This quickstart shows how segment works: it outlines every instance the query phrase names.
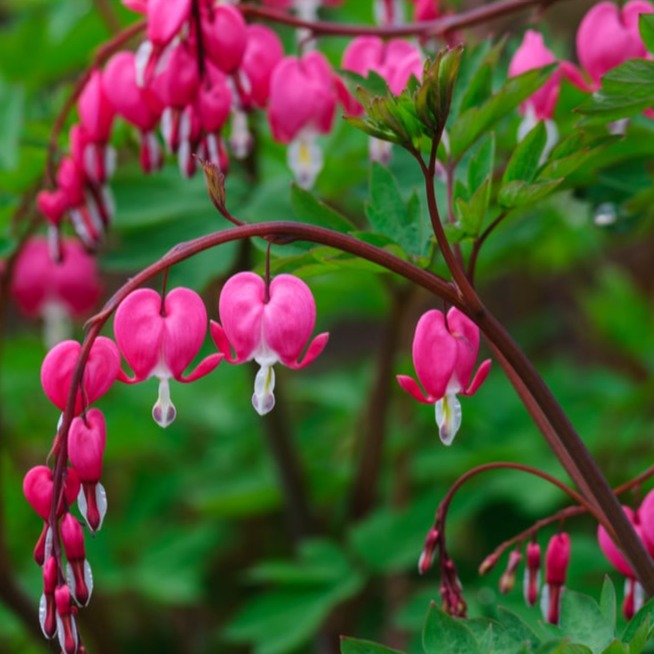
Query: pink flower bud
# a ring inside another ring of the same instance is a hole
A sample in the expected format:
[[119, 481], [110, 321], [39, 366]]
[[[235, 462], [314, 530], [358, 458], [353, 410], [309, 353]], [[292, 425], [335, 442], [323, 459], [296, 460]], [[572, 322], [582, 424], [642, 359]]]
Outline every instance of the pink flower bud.
[[580, 23], [576, 38], [577, 54], [581, 65], [591, 77], [597, 89], [600, 85], [600, 78], [611, 69], [633, 58], [644, 58], [648, 53], [640, 36], [638, 23], [640, 15], [654, 12], [654, 7], [646, 0], [631, 0], [620, 8], [612, 2], [604, 1], [593, 5]]
[[139, 382], [154, 376], [159, 379], [159, 398], [153, 409], [153, 417], [163, 428], [175, 419], [175, 408], [170, 399], [169, 378], [182, 382], [193, 381], [209, 373], [220, 363], [222, 356], [215, 354], [204, 359], [194, 371], [184, 377], [183, 372], [198, 353], [206, 336], [207, 322], [206, 310], [199, 295], [187, 288], [176, 288], [167, 294], [163, 300], [156, 291], [149, 289], [140, 289], [133, 292], [121, 303], [116, 312], [114, 322], [114, 333], [120, 350], [135, 374], [134, 378], [121, 377], [122, 381], [132, 383]]
[[57, 631], [56, 615], [56, 611], [54, 595], [57, 584], [58, 578], [57, 562], [54, 556], [50, 556], [45, 562], [43, 569], [43, 579], [44, 587], [39, 606], [39, 620], [41, 628], [45, 637], [49, 639], [54, 638]]
[[524, 580], [524, 590], [525, 600], [529, 606], [533, 606], [537, 603], [540, 581], [541, 555], [541, 549], [539, 544], [535, 540], [528, 543], [526, 552], [527, 556]]
[[71, 425], [68, 438], [68, 454], [71, 464], [78, 474], [80, 479], [84, 483], [97, 483], [100, 479], [102, 472], [102, 459], [106, 442], [106, 426], [104, 416], [98, 408], [92, 408], [86, 414], [85, 418], [79, 417], [74, 418]]
[[49, 223], [54, 226], [58, 226], [65, 212], [69, 209], [69, 205], [66, 193], [59, 188], [54, 191], [40, 191], [37, 196], [36, 202], [39, 210]]
[[245, 51], [248, 35], [246, 25], [240, 12], [234, 7], [228, 4], [214, 4], [209, 10], [208, 5], [200, 5], [204, 10], [201, 18], [203, 41], [208, 58], [222, 71], [226, 73], [232, 73], [239, 67]]
[[225, 75], [215, 68], [208, 68], [206, 77], [200, 87], [195, 106], [201, 128], [206, 132], [211, 133], [220, 131], [229, 117], [232, 104], [232, 95]]
[[158, 123], [163, 108], [156, 95], [148, 89], [138, 86], [136, 82], [136, 67], [134, 53], [124, 51], [116, 54], [108, 61], [102, 74], [103, 87], [106, 95], [117, 113], [124, 119], [145, 133], [151, 132]]
[[192, 0], [148, 0], [147, 5], [147, 35], [149, 40], [156, 46], [163, 46], [168, 44], [178, 33], [181, 29], [183, 24], [189, 20], [191, 12]]
[[[47, 521], [50, 516], [53, 497], [53, 474], [51, 469], [43, 464], [32, 468], [26, 473], [23, 483], [23, 492], [27, 500], [38, 515]], [[71, 504], [79, 494], [80, 482], [76, 473], [69, 469], [65, 478], [64, 489], [65, 500], [67, 504]], [[57, 515], [62, 515], [64, 508], [61, 503], [57, 511]]]
[[[277, 362], [294, 369], [302, 368], [312, 362], [323, 350], [329, 337], [327, 333], [320, 334], [310, 343], [301, 362], [299, 357], [309, 341], [314, 328], [316, 311], [315, 301], [309, 287], [297, 277], [285, 274], [274, 277], [268, 289], [265, 281], [254, 273], [244, 272], [235, 275], [229, 279], [222, 289], [219, 302], [219, 310], [222, 326], [215, 322], [211, 322], [211, 334], [218, 348], [230, 363], [240, 363], [254, 359], [261, 367], [255, 380], [254, 407], [261, 416], [267, 413], [274, 407], [274, 371], [272, 367]], [[230, 344], [235, 348], [235, 357], [231, 355]]]
[[413, 344], [413, 362], [418, 377], [426, 392], [426, 396], [413, 378], [399, 374], [396, 379], [402, 388], [420, 402], [435, 405], [436, 421], [439, 427], [440, 438], [445, 445], [451, 444], [461, 424], [461, 406], [457, 394], [470, 395], [475, 393], [486, 378], [490, 369], [491, 361], [486, 359], [480, 366], [475, 376], [471, 379], [479, 347], [479, 328], [468, 318], [456, 308], [451, 308], [446, 317], [441, 311], [433, 310], [426, 312], [420, 319], [416, 327]]
[[414, 20], [419, 21], [423, 21], [434, 20], [440, 16], [439, 4], [438, 0], [415, 0], [414, 5], [415, 5], [414, 12]]
[[545, 577], [546, 585], [543, 589], [541, 600], [541, 605], [545, 619], [552, 624], [558, 624], [560, 617], [560, 603], [567, 572], [570, 556], [570, 540], [567, 533], [560, 532], [551, 538], [545, 555]]
[[193, 102], [197, 93], [200, 81], [198, 67], [195, 54], [185, 41], [171, 48], [169, 52], [163, 69], [148, 85], [156, 95], [163, 106], [178, 109], [182, 109], [187, 105]]
[[114, 111], [113, 106], [105, 94], [101, 74], [98, 70], [93, 71], [78, 100], [78, 107], [81, 124], [91, 140], [95, 142], [105, 143], [110, 135], [114, 117]]
[[509, 554], [509, 559], [506, 570], [504, 572], [501, 576], [499, 582], [499, 589], [501, 594], [508, 594], [513, 588], [515, 584], [516, 572], [518, 566], [522, 560], [523, 557], [521, 552], [517, 548]]
[[280, 39], [274, 31], [262, 25], [253, 24], [247, 26], [247, 39], [246, 48], [236, 77], [241, 104], [246, 110], [254, 106], [262, 108], [267, 104], [270, 90], [270, 79], [275, 68], [282, 59], [284, 54]]
[[75, 610], [71, 602], [71, 594], [67, 585], [61, 585], [55, 591], [55, 601], [57, 616], [57, 631], [59, 642], [64, 654], [77, 654], [78, 648], [78, 635], [75, 617], [74, 618]]
[[88, 604], [92, 592], [93, 582], [90, 567], [85, 557], [84, 536], [81, 524], [68, 512], [61, 521], [61, 536], [68, 563], [67, 570], [68, 584], [77, 603], [83, 606]]
[[440, 537], [440, 533], [437, 529], [432, 528], [427, 535], [423, 549], [418, 562], [418, 570], [421, 575], [425, 575], [432, 565], [434, 556]]

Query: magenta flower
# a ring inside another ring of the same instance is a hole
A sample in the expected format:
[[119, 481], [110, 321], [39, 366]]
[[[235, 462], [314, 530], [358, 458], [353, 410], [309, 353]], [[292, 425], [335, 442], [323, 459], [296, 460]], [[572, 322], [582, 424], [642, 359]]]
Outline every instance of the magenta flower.
[[67, 579], [70, 590], [75, 600], [79, 605], [84, 606], [88, 605], [93, 588], [93, 580], [90, 565], [86, 559], [83, 530], [79, 522], [70, 513], [66, 513], [62, 519], [60, 529], [62, 542], [68, 563], [67, 568]]
[[76, 417], [72, 422], [68, 437], [68, 455], [71, 463], [81, 482], [81, 487], [78, 497], [78, 507], [90, 530], [94, 532], [100, 529], [107, 510], [107, 502], [105, 489], [100, 482], [102, 471], [102, 462], [106, 441], [106, 426], [104, 416], [99, 409], [93, 408], [86, 412], [85, 417]]
[[[85, 407], [91, 404], [107, 392], [114, 382], [118, 374], [120, 366], [120, 356], [115, 344], [108, 338], [102, 336], [97, 338], [92, 347], [86, 364], [82, 382], [83, 394], [78, 390], [74, 411], [75, 415], [79, 415]], [[82, 346], [76, 341], [68, 340], [60, 343], [48, 352], [43, 362], [41, 370], [41, 378], [42, 386], [46, 395], [61, 411], [65, 410], [72, 375]]]
[[546, 621], [552, 624], [558, 624], [560, 619], [560, 613], [561, 599], [564, 588], [570, 556], [570, 539], [568, 533], [560, 532], [552, 537], [548, 545], [545, 558], [545, 583], [541, 597], [541, 608]]
[[79, 639], [75, 616], [76, 611], [73, 611], [72, 600], [70, 590], [68, 586], [64, 584], [57, 587], [54, 594], [55, 598], [57, 629], [58, 638], [63, 654], [78, 654]]
[[43, 592], [40, 599], [39, 608], [39, 620], [42, 631], [44, 635], [47, 639], [53, 639], [57, 631], [55, 602], [54, 595], [57, 583], [57, 564], [55, 556], [50, 556], [45, 562], [43, 566]]
[[[608, 534], [602, 525], [598, 525], [597, 537], [600, 548], [613, 567], [625, 577], [625, 591], [622, 609], [623, 614], [627, 620], [630, 620], [643, 604], [645, 595], [644, 590], [638, 581], [630, 565], [626, 560], [620, 550]], [[650, 546], [644, 533], [646, 523], [641, 523], [639, 513], [644, 512], [646, 515], [653, 500], [648, 500], [649, 494], [643, 502], [641, 508], [638, 512], [633, 510], [629, 507], [623, 506], [623, 510], [640, 538], [645, 544], [650, 554], [654, 554], [654, 549]]]
[[325, 134], [331, 130], [336, 109], [337, 97], [335, 79], [332, 69], [323, 55], [315, 50], [300, 58], [294, 57], [287, 57], [281, 60], [275, 68], [271, 76], [268, 116], [274, 139], [281, 143], [288, 143], [288, 162], [300, 186], [307, 188], [312, 186], [323, 165], [322, 151], [315, 141], [319, 133]]
[[71, 239], [65, 239], [62, 244], [62, 259], [59, 263], [52, 260], [47, 240], [42, 237], [34, 237], [27, 242], [20, 252], [16, 261], [10, 289], [12, 295], [23, 314], [32, 317], [41, 317], [44, 321], [44, 332], [47, 345], [51, 347], [70, 335], [70, 317], [80, 318], [89, 312], [96, 304], [102, 291], [95, 259], [86, 253], [78, 243]]
[[173, 378], [186, 384], [208, 374], [220, 363], [223, 355], [215, 354], [206, 357], [189, 375], [183, 375], [184, 371], [199, 352], [205, 337], [207, 328], [207, 316], [205, 307], [199, 295], [190, 289], [179, 287], [166, 294], [164, 299], [153, 289], [140, 289], [133, 292], [121, 303], [116, 312], [114, 322], [114, 332], [119, 349], [136, 375], [131, 379], [122, 372], [119, 378], [125, 383], [141, 382], [153, 376], [159, 378], [159, 392], [158, 399], [153, 408], [153, 418], [161, 427], [166, 427], [175, 419], [176, 411], [170, 397], [169, 379]]
[[632, 58], [644, 58], [648, 53], [640, 36], [638, 23], [640, 14], [654, 13], [654, 7], [646, 0], [631, 0], [620, 8], [612, 2], [605, 1], [595, 4], [580, 22], [576, 37], [577, 54], [581, 65], [592, 79], [592, 89], [600, 88], [600, 78], [611, 69]]
[[479, 348], [479, 328], [465, 315], [453, 306], [445, 317], [441, 311], [431, 310], [424, 314], [417, 324], [413, 342], [413, 361], [417, 376], [425, 390], [426, 395], [414, 379], [405, 375], [397, 375], [397, 381], [404, 390], [420, 402], [435, 405], [435, 414], [441, 440], [446, 446], [451, 444], [461, 424], [462, 411], [457, 394], [473, 395], [485, 380], [491, 367], [490, 359], [483, 361], [471, 382], [472, 374]]
[[[329, 333], [321, 333], [311, 341], [301, 362], [299, 357], [309, 341], [314, 328], [316, 313], [315, 301], [309, 287], [301, 280], [293, 275], [283, 274], [274, 278], [268, 287], [262, 278], [252, 272], [241, 272], [228, 279], [221, 292], [219, 302], [219, 312], [222, 325], [211, 321], [211, 334], [219, 350], [229, 362], [237, 364], [254, 359], [260, 366], [255, 381], [252, 400], [255, 410], [263, 416], [274, 408], [274, 392], [275, 378], [273, 366], [277, 361], [290, 368], [297, 369], [307, 366], [320, 354], [326, 345], [329, 337]], [[232, 356], [231, 347], [236, 351]]]
[[241, 62], [245, 51], [248, 36], [246, 25], [241, 13], [234, 7], [228, 4], [204, 3], [200, 5], [203, 11], [201, 20], [203, 41], [208, 59], [221, 71], [228, 74], [234, 73]]
[[530, 606], [534, 606], [537, 602], [540, 585], [541, 551], [540, 546], [536, 540], [528, 542], [526, 550], [526, 563], [523, 588], [526, 603]]

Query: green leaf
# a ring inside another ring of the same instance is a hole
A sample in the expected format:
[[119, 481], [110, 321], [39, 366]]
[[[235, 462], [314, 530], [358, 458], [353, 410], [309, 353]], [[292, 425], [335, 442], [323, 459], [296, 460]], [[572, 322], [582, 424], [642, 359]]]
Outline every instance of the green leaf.
[[513, 208], [533, 203], [538, 201], [550, 195], [563, 181], [563, 179], [558, 179], [530, 184], [520, 181], [511, 181], [500, 189], [498, 200], [501, 206], [508, 208]]
[[394, 240], [408, 253], [420, 256], [424, 250], [424, 245], [420, 227], [420, 221], [416, 221], [414, 216], [409, 213], [407, 206], [401, 194], [397, 180], [388, 169], [377, 163], [373, 163], [371, 171], [370, 186], [370, 193], [371, 201], [365, 208], [367, 217], [372, 228]]
[[654, 105], [654, 61], [639, 59], [632, 59], [609, 71], [602, 79], [602, 88], [580, 106], [577, 110], [597, 122], [607, 122], [633, 116]]
[[640, 654], [652, 638], [652, 630], [650, 626], [651, 617], [649, 616], [637, 628], [628, 644], [629, 650], [629, 654]]
[[652, 619], [654, 612], [654, 599], [650, 599], [636, 614], [627, 625], [622, 635], [621, 639], [623, 642], [630, 643], [634, 640], [636, 635], [642, 624], [647, 624], [648, 628], [652, 623]]
[[298, 220], [303, 223], [317, 225], [341, 232], [347, 232], [355, 228], [352, 222], [347, 218], [315, 197], [312, 193], [292, 183], [291, 190], [291, 200], [294, 211]]
[[627, 645], [616, 640], [603, 650], [601, 654], [635, 654], [630, 651], [630, 647]]
[[354, 638], [342, 637], [341, 642], [341, 654], [404, 654], [398, 650], [392, 649], [370, 641], [355, 639]]
[[531, 70], [521, 75], [507, 79], [502, 88], [480, 107], [473, 107], [463, 112], [453, 124], [449, 134], [451, 155], [454, 160], [458, 160], [472, 144], [494, 124], [515, 108], [541, 86], [545, 83], [556, 67], [552, 65], [544, 68]]
[[594, 599], [589, 596], [566, 590], [563, 595], [561, 603], [561, 619], [560, 624], [562, 631], [574, 641], [587, 644], [593, 651], [599, 651], [614, 639], [615, 635], [614, 626], [607, 619]]
[[25, 100], [24, 87], [14, 84], [6, 84], [0, 77], [0, 169], [12, 169], [17, 166], [19, 159], [19, 140], [21, 135]]
[[540, 640], [538, 636], [526, 622], [516, 614], [509, 610], [503, 607], [498, 607], [498, 619], [508, 637], [515, 641], [522, 643], [527, 643], [530, 649], [538, 646]]
[[423, 649], [426, 654], [478, 654], [480, 650], [479, 645], [469, 628], [465, 625], [464, 621], [455, 619], [448, 615], [432, 601], [428, 612], [423, 632]]
[[605, 619], [615, 632], [617, 607], [616, 593], [614, 585], [610, 577], [607, 574], [604, 579], [600, 599], [600, 608]]
[[639, 19], [639, 30], [642, 39], [649, 52], [654, 53], [654, 14], [640, 14]]
[[544, 121], [538, 121], [535, 127], [531, 129], [518, 145], [512, 155], [507, 165], [502, 181], [503, 185], [515, 180], [530, 182], [534, 180], [539, 163], [547, 141], [547, 135]]
[[478, 235], [481, 229], [490, 202], [491, 192], [491, 181], [489, 176], [476, 190], [468, 202], [458, 197], [455, 202], [455, 212], [457, 219], [466, 235], [474, 237]]
[[471, 192], [473, 192], [484, 183], [487, 178], [492, 179], [495, 163], [495, 133], [490, 133], [481, 143], [472, 157], [468, 167], [468, 186]]

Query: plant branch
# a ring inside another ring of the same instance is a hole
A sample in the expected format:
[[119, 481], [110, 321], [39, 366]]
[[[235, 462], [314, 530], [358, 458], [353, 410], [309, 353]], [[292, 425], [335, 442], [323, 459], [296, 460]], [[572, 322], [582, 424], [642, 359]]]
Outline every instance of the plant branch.
[[238, 7], [245, 17], [261, 19], [298, 28], [311, 30], [314, 36], [356, 36], [371, 35], [390, 38], [413, 36], [426, 37], [441, 37], [456, 30], [477, 25], [533, 7], [546, 7], [557, 0], [505, 0], [495, 3], [474, 8], [455, 15], [441, 17], [435, 20], [411, 23], [397, 26], [343, 25], [320, 21], [306, 21], [279, 10], [248, 4], [242, 4]]

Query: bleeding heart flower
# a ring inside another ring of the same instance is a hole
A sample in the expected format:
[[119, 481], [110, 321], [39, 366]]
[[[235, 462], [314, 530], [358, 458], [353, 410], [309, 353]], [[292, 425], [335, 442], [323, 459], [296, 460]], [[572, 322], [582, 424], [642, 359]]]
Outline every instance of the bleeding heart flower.
[[526, 563], [523, 588], [526, 603], [530, 606], [534, 606], [537, 602], [540, 584], [541, 554], [541, 548], [537, 541], [533, 540], [527, 544], [526, 553]]
[[485, 380], [490, 370], [491, 360], [485, 360], [480, 366], [471, 382], [471, 378], [479, 347], [479, 328], [466, 316], [454, 307], [449, 310], [446, 318], [441, 311], [433, 310], [426, 312], [420, 319], [416, 327], [413, 343], [413, 362], [418, 377], [426, 392], [426, 396], [413, 378], [399, 374], [396, 379], [402, 388], [420, 402], [435, 405], [436, 421], [439, 427], [439, 435], [445, 445], [451, 444], [460, 426], [462, 413], [457, 394], [473, 395]]
[[176, 411], [170, 397], [169, 378], [185, 383], [196, 380], [212, 371], [222, 361], [222, 355], [214, 354], [207, 357], [189, 374], [184, 377], [183, 372], [199, 352], [206, 334], [207, 324], [207, 313], [199, 294], [187, 288], [177, 288], [166, 294], [163, 300], [157, 292], [151, 289], [140, 289], [133, 292], [121, 303], [116, 312], [114, 322], [114, 333], [120, 350], [135, 374], [131, 379], [121, 373], [121, 381], [132, 383], [141, 382], [153, 376], [159, 378], [159, 397], [153, 408], [153, 417], [160, 426], [166, 427], [175, 419]]
[[[275, 277], [268, 287], [262, 278], [252, 272], [241, 272], [228, 279], [222, 290], [219, 301], [219, 312], [222, 325], [211, 321], [211, 334], [219, 350], [230, 363], [242, 363], [253, 359], [261, 366], [255, 380], [255, 388], [252, 400], [254, 407], [261, 416], [267, 414], [274, 406], [274, 389], [275, 379], [273, 365], [278, 362], [293, 369], [303, 368], [314, 360], [322, 352], [329, 338], [329, 333], [323, 333], [315, 337], [309, 345], [301, 362], [299, 358], [310, 338], [314, 328], [316, 312], [315, 301], [309, 287], [300, 279], [292, 275], [285, 274]], [[234, 357], [231, 352], [230, 343], [236, 352]]]
[[[84, 392], [78, 390], [74, 411], [75, 415], [79, 415], [83, 409], [94, 402], [107, 392], [114, 382], [120, 369], [120, 356], [116, 345], [108, 338], [99, 336], [91, 348], [84, 372], [81, 386]], [[45, 357], [41, 370], [41, 381], [45, 394], [60, 410], [65, 411], [72, 375], [82, 347], [77, 341], [67, 340], [56, 345]]]
[[106, 96], [100, 71], [94, 69], [78, 100], [78, 109], [81, 123], [90, 140], [100, 143], [106, 143], [110, 135], [115, 112], [112, 104]]
[[75, 613], [73, 610], [71, 594], [68, 586], [65, 584], [57, 587], [54, 594], [55, 598], [57, 629], [59, 643], [64, 654], [78, 654], [79, 639], [75, 617]]
[[546, 621], [552, 624], [558, 624], [560, 619], [560, 613], [561, 599], [564, 588], [570, 556], [570, 539], [567, 533], [561, 532], [551, 537], [545, 556], [545, 583], [541, 598], [541, 608]]
[[68, 563], [67, 568], [67, 582], [74, 599], [79, 605], [84, 606], [88, 605], [93, 588], [93, 579], [90, 566], [86, 559], [83, 530], [79, 522], [70, 513], [66, 513], [62, 519], [60, 529], [62, 542]]
[[235, 72], [241, 62], [246, 48], [247, 38], [247, 30], [245, 22], [240, 12], [234, 7], [228, 4], [214, 4], [210, 7], [208, 3], [200, 5], [203, 10], [201, 18], [203, 41], [208, 59], [222, 71], [229, 74]]
[[576, 39], [577, 52], [580, 64], [587, 72], [593, 81], [592, 89], [598, 89], [601, 84], [600, 80], [603, 75], [613, 68], [633, 58], [643, 58], [648, 54], [639, 32], [639, 15], [654, 13], [654, 7], [646, 0], [631, 0], [620, 8], [612, 2], [605, 1], [594, 4], [581, 21], [578, 29]]
[[21, 250], [17, 258], [10, 288], [11, 293], [22, 312], [31, 317], [40, 316], [44, 321], [44, 330], [47, 344], [50, 348], [68, 336], [70, 329], [70, 317], [81, 317], [88, 313], [96, 304], [102, 291], [95, 259], [86, 253], [76, 240], [64, 239], [61, 245], [61, 261], [54, 261], [50, 254], [49, 242], [43, 237], [34, 237], [28, 241]]
[[48, 639], [54, 638], [57, 630], [54, 594], [56, 589], [58, 575], [56, 558], [50, 555], [43, 565], [43, 593], [40, 599], [39, 608], [39, 620], [44, 636]]

